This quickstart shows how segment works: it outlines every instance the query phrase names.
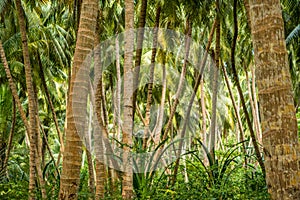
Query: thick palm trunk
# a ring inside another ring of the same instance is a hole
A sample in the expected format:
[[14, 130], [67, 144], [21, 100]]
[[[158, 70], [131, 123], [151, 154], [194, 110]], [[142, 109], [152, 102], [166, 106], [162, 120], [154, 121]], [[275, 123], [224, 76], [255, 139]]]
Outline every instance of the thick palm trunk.
[[249, 0], [252, 38], [254, 49], [254, 55], [256, 66], [256, 74], [260, 107], [261, 121], [263, 136], [263, 140], [266, 170], [266, 178], [269, 192], [272, 199], [299, 199], [300, 194], [299, 163], [299, 146], [297, 128], [297, 123], [293, 100], [288, 60], [284, 37], [284, 26], [282, 17], [280, 1], [276, 0], [263, 1]]
[[21, 36], [24, 62], [25, 69], [26, 83], [27, 90], [28, 94], [29, 119], [30, 154], [29, 167], [30, 165], [29, 186], [29, 199], [35, 199], [34, 195], [36, 175], [36, 168], [41, 166], [36, 166], [37, 150], [38, 128], [36, 118], [36, 103], [32, 77], [32, 71], [30, 62], [29, 51], [26, 32], [25, 17], [23, 11], [22, 5], [21, 4], [21, 0], [16, 0], [16, 6], [17, 10]]
[[[82, 142], [76, 130], [84, 130], [85, 120], [85, 111], [87, 106], [86, 99], [88, 87], [88, 75], [76, 77], [78, 71], [87, 55], [93, 50], [94, 42], [94, 36], [96, 27], [96, 23], [98, 7], [98, 1], [94, 0], [84, 0], [82, 3], [80, 20], [78, 34], [75, 51], [71, 79], [70, 90], [67, 108], [67, 123], [66, 136], [65, 153], [63, 159], [63, 168], [61, 176], [59, 198], [62, 199], [77, 199], [77, 195], [80, 178], [80, 172], [82, 156]], [[77, 93], [83, 97], [79, 103], [78, 108], [83, 112], [82, 116], [76, 116], [76, 126], [75, 123], [73, 108], [72, 109], [73, 98]], [[80, 81], [80, 88], [74, 88], [75, 81]], [[80, 73], [86, 73], [87, 69], [83, 69]]]
[[133, 182], [132, 165], [132, 161], [129, 155], [130, 150], [130, 146], [132, 146], [133, 119], [133, 99], [132, 97], [134, 93], [133, 87], [135, 82], [133, 80], [134, 76], [132, 68], [133, 61], [134, 39], [134, 35], [133, 31], [134, 25], [134, 1], [130, 0], [125, 0], [125, 32], [126, 30], [125, 39], [125, 44], [124, 67], [124, 98], [123, 96], [124, 101], [123, 132], [122, 142], [125, 144], [123, 149], [124, 149], [123, 161], [124, 171], [122, 183], [122, 197], [125, 199], [133, 199]]

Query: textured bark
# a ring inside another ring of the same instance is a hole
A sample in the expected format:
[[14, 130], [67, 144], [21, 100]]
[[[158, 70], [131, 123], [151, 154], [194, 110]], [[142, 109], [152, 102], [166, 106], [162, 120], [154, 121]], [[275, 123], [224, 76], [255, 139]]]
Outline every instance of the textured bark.
[[138, 92], [139, 78], [140, 68], [142, 53], [143, 49], [144, 33], [144, 28], [146, 23], [147, 5], [147, 0], [142, 0], [141, 4], [141, 8], [140, 12], [138, 28], [137, 33], [137, 44], [136, 49], [135, 66], [133, 83], [134, 85], [133, 104], [133, 120], [134, 122], [134, 117], [136, 106], [136, 101]]
[[36, 187], [35, 183], [36, 177], [36, 168], [38, 168], [41, 166], [36, 166], [37, 154], [37, 146], [38, 132], [38, 128], [35, 113], [36, 115], [36, 102], [34, 92], [31, 67], [30, 59], [29, 55], [29, 51], [26, 32], [25, 18], [23, 10], [21, 3], [21, 0], [16, 0], [16, 5], [21, 36], [22, 44], [23, 55], [25, 71], [26, 80], [26, 84], [28, 95], [29, 118], [29, 124], [30, 156], [29, 165], [30, 170], [29, 175], [29, 199], [35, 199], [34, 195], [34, 191]]
[[256, 74], [260, 109], [264, 151], [266, 171], [266, 178], [268, 189], [272, 199], [299, 199], [300, 195], [300, 187], [299, 152], [299, 146], [297, 128], [297, 123], [293, 100], [291, 81], [288, 59], [284, 36], [284, 25], [282, 17], [281, 6], [279, 0], [269, 0], [265, 1], [251, 0], [249, 2], [250, 8], [252, 40], [253, 40], [255, 64], [256, 64]]
[[[72, 71], [69, 97], [67, 107], [67, 123], [66, 136], [65, 153], [63, 159], [63, 168], [61, 176], [60, 186], [59, 199], [78, 199], [78, 190], [80, 178], [80, 172], [82, 156], [82, 142], [78, 134], [77, 130], [84, 130], [85, 120], [85, 112], [87, 104], [86, 99], [88, 87], [88, 66], [85, 66], [80, 73], [84, 75], [76, 77], [78, 71], [87, 55], [93, 50], [95, 29], [96, 29], [96, 23], [98, 7], [98, 1], [94, 0], [84, 0], [82, 3], [80, 20], [78, 34], [75, 51]], [[83, 112], [81, 116], [76, 115], [74, 116], [73, 110], [73, 99], [75, 94], [81, 94], [83, 98], [78, 103], [78, 108]], [[81, 87], [74, 88], [75, 80], [80, 81]], [[75, 116], [77, 121], [75, 126]]]
[[133, 182], [132, 165], [132, 161], [129, 156], [130, 148], [132, 145], [133, 121], [133, 97], [134, 91], [133, 89], [134, 83], [133, 79], [134, 75], [132, 67], [133, 61], [134, 39], [134, 35], [133, 31], [134, 25], [134, 2], [131, 0], [125, 0], [125, 32], [126, 30], [125, 39], [125, 43], [124, 66], [124, 94], [123, 98], [124, 102], [124, 106], [123, 123], [124, 121], [123, 130], [123, 134], [122, 141], [124, 145], [123, 150], [124, 151], [123, 158], [123, 163], [124, 171], [122, 183], [122, 195], [123, 199], [133, 199]]
[[98, 46], [100, 41], [99, 34], [100, 34], [98, 24], [97, 25], [96, 30], [96, 34], [94, 44], [95, 42], [94, 48], [95, 46], [94, 53], [94, 59], [95, 63], [94, 65], [95, 77], [94, 81], [95, 99], [95, 114], [97, 118], [97, 120], [96, 120], [99, 124], [94, 131], [95, 133], [94, 143], [96, 158], [95, 166], [96, 180], [96, 188], [95, 197], [96, 199], [100, 199], [104, 198], [105, 186], [105, 171], [106, 169], [104, 163], [104, 154], [103, 139], [105, 136], [104, 132], [105, 134], [106, 129], [105, 124], [103, 121], [102, 108], [102, 75], [101, 54], [101, 50], [100, 46]]

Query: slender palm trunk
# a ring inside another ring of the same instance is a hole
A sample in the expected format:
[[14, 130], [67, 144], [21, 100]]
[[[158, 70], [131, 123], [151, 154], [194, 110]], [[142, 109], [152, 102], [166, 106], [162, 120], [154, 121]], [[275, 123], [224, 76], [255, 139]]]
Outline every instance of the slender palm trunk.
[[[96, 27], [96, 23], [98, 7], [98, 1], [94, 0], [83, 0], [81, 7], [81, 13], [77, 39], [74, 57], [71, 79], [69, 97], [67, 107], [67, 123], [66, 136], [65, 153], [63, 159], [63, 168], [61, 176], [60, 186], [59, 199], [77, 199], [80, 177], [80, 172], [82, 156], [82, 142], [78, 134], [77, 130], [82, 131], [84, 130], [85, 122], [85, 112], [87, 105], [87, 97], [86, 99], [88, 88], [88, 75], [87, 73], [89, 65], [81, 66], [87, 55], [93, 50], [94, 42], [94, 36]], [[81, 102], [76, 102], [79, 110], [83, 112], [80, 116], [76, 116], [76, 126], [75, 123], [75, 119], [73, 113], [73, 98], [77, 93], [82, 96]], [[80, 87], [74, 88], [76, 81], [80, 81]], [[82, 67], [80, 76], [76, 77], [80, 67]]]
[[[202, 78], [200, 85], [201, 95], [201, 105], [202, 123], [202, 130], [203, 138], [202, 140], [204, 145], [207, 146], [207, 119], [206, 108], [205, 97], [204, 82]], [[204, 162], [205, 166], [207, 166], [209, 162], [208, 163], [208, 158], [207, 158], [205, 149], [203, 147], [203, 151]]]
[[262, 143], [262, 134], [260, 120], [259, 116], [258, 103], [257, 99], [256, 86], [255, 82], [256, 82], [255, 72], [255, 68], [256, 67], [252, 66], [249, 68], [251, 69], [252, 81], [251, 89], [253, 97], [254, 110], [254, 114], [257, 122], [258, 132], [258, 137], [260, 142]]
[[165, 106], [166, 95], [167, 87], [167, 82], [166, 63], [166, 52], [162, 52], [162, 89], [161, 102], [159, 107], [159, 111], [157, 121], [153, 131], [154, 138], [154, 142], [155, 146], [153, 147], [156, 147], [159, 143], [161, 136], [163, 126], [163, 122]]
[[133, 121], [133, 104], [134, 84], [134, 80], [133, 82], [134, 74], [132, 68], [133, 61], [134, 39], [134, 35], [133, 31], [134, 25], [134, 2], [131, 0], [125, 0], [125, 32], [126, 30], [125, 39], [125, 43], [124, 66], [124, 97], [123, 95], [124, 103], [124, 108], [123, 123], [124, 121], [123, 129], [123, 133], [122, 142], [125, 144], [123, 148], [124, 152], [123, 157], [123, 163], [124, 171], [122, 183], [122, 197], [125, 199], [133, 199], [133, 180], [132, 165], [132, 161], [129, 155], [130, 151], [130, 146], [132, 146]]
[[25, 68], [26, 84], [28, 95], [29, 118], [29, 122], [30, 126], [29, 125], [30, 149], [30, 159], [29, 164], [30, 168], [29, 183], [29, 199], [35, 199], [34, 191], [36, 187], [35, 181], [36, 179], [36, 168], [38, 168], [41, 166], [36, 166], [37, 154], [37, 141], [39, 134], [36, 118], [36, 103], [33, 85], [32, 75], [32, 71], [30, 62], [29, 51], [26, 32], [25, 18], [23, 10], [21, 3], [21, 0], [16, 0], [16, 6], [17, 10], [21, 36], [24, 64]]
[[161, 11], [161, 7], [159, 6], [158, 6], [156, 12], [156, 16], [153, 36], [152, 51], [150, 69], [150, 76], [148, 85], [147, 98], [146, 110], [145, 119], [144, 140], [143, 138], [143, 148], [145, 149], [147, 145], [147, 141], [148, 135], [150, 132], [149, 128], [150, 120], [150, 111], [152, 100], [152, 93], [154, 76], [155, 64], [156, 55], [157, 51], [157, 44], [158, 32], [160, 16]]
[[119, 38], [117, 37], [115, 41], [116, 55], [116, 73], [117, 77], [116, 82], [117, 87], [116, 90], [116, 122], [117, 130], [116, 132], [118, 141], [121, 141], [121, 77], [120, 60], [120, 51]]
[[136, 56], [135, 61], [134, 80], [133, 79], [134, 83], [133, 105], [133, 122], [134, 120], [134, 115], [136, 107], [137, 91], [138, 93], [139, 77], [140, 69], [142, 53], [143, 49], [144, 31], [145, 26], [146, 22], [147, 0], [142, 0], [140, 13], [139, 20], [138, 28], [137, 33], [137, 41]]
[[[209, 47], [210, 49], [211, 44], [215, 29], [217, 25], [217, 20], [215, 20], [215, 21], [213, 24], [211, 31], [210, 31], [208, 43], [205, 50], [203, 59], [202, 60], [200, 64], [200, 72], [197, 76], [195, 84], [193, 90], [194, 88], [194, 91], [189, 101], [188, 108], [186, 112], [185, 118], [184, 121], [184, 125], [180, 134], [180, 138], [183, 138], [185, 135], [186, 130], [190, 115], [190, 114], [195, 97], [200, 84], [202, 79], [203, 75], [204, 68], [206, 64], [208, 53]], [[179, 146], [179, 152], [177, 156], [177, 158], [174, 169], [174, 173], [172, 181], [172, 182], [173, 187], [176, 181], [179, 164], [180, 159], [179, 158], [181, 154], [183, 143], [183, 141], [180, 141]]]
[[259, 164], [262, 170], [263, 174], [265, 174], [265, 168], [259, 148], [254, 131], [252, 125], [248, 111], [246, 105], [245, 99], [243, 94], [242, 89], [240, 85], [238, 74], [235, 65], [235, 51], [238, 34], [238, 30], [237, 13], [237, 0], [234, 0], [234, 12], [233, 10], [234, 18], [234, 36], [232, 44], [231, 53], [231, 58], [232, 68], [233, 74], [241, 101], [246, 120], [250, 133], [256, 156]]
[[6, 151], [5, 156], [5, 158], [3, 162], [3, 171], [6, 175], [7, 173], [7, 166], [11, 150], [13, 146], [11, 145], [14, 143], [12, 143], [14, 135], [16, 122], [16, 104], [14, 98], [13, 100], [12, 117], [12, 121], [11, 128], [10, 132]]
[[17, 88], [12, 77], [7, 61], [5, 53], [3, 47], [1, 39], [0, 42], [0, 54], [2, 62], [3, 63], [7, 78], [8, 79], [10, 88], [18, 109], [22, 120], [25, 126], [26, 131], [25, 135], [26, 141], [26, 143], [29, 147], [30, 143], [29, 138], [29, 134], [30, 130], [28, 121], [27, 120], [26, 115], [24, 111], [20, 100], [18, 95]]
[[[38, 55], [38, 60], [40, 68], [40, 74], [42, 85], [44, 89], [46, 96], [48, 102], [50, 107], [53, 119], [56, 129], [60, 143], [60, 154], [63, 154], [64, 150], [64, 144], [62, 132], [60, 130], [56, 114], [53, 103], [52, 102], [51, 98], [50, 93], [47, 86], [46, 81], [42, 64], [40, 57]], [[57, 163], [60, 163], [59, 159], [58, 158]], [[60, 156], [59, 157], [60, 159]]]
[[[237, 118], [237, 122], [239, 130], [239, 133], [238, 138], [240, 138], [241, 141], [244, 141], [244, 132], [240, 115], [239, 110], [239, 108], [236, 103], [232, 90], [227, 73], [225, 68], [223, 64], [221, 62], [221, 65], [225, 80], [227, 88], [228, 88], [229, 94], [233, 105], [234, 111], [235, 114]], [[246, 155], [246, 148], [244, 142], [242, 145], [244, 154]], [[247, 160], [245, 156], [245, 165], [247, 164]], [[238, 139], [238, 144], [240, 142]]]
[[212, 67], [213, 74], [212, 97], [212, 113], [210, 129], [209, 148], [209, 152], [214, 163], [215, 160], [215, 152], [217, 125], [217, 120], [216, 116], [217, 112], [217, 100], [219, 83], [218, 82], [219, 73], [220, 59], [220, 25], [219, 0], [217, 0], [217, 11], [216, 34], [215, 59], [214, 57], [215, 63]]
[[86, 152], [88, 164], [89, 180], [89, 185], [90, 199], [95, 199], [95, 187], [94, 170], [94, 165], [92, 157], [92, 155], [88, 149]]
[[260, 136], [260, 132], [258, 120], [256, 113], [256, 110], [254, 105], [253, 94], [253, 90], [252, 90], [250, 81], [248, 72], [246, 68], [245, 69], [246, 79], [249, 96], [249, 100], [252, 114], [253, 121], [253, 125], [256, 135], [256, 137], [259, 143], [262, 144], [262, 141]]
[[185, 50], [184, 61], [181, 73], [180, 78], [175, 96], [175, 99], [173, 104], [171, 108], [171, 112], [166, 126], [165, 131], [162, 137], [162, 140], [165, 140], [168, 136], [168, 132], [170, 131], [172, 124], [173, 118], [175, 114], [177, 106], [179, 103], [179, 98], [180, 98], [182, 94], [185, 77], [186, 73], [187, 67], [188, 58], [190, 53], [190, 48], [192, 28], [192, 24], [190, 20], [188, 19], [187, 18], [186, 25], [186, 31], [185, 46]]
[[299, 147], [297, 123], [293, 99], [291, 79], [289, 68], [288, 57], [285, 43], [284, 32], [284, 23], [282, 18], [281, 5], [279, 0], [262, 1], [249, 0], [250, 10], [251, 31], [253, 43], [256, 68], [256, 72], [260, 110], [262, 124], [264, 154], [266, 169], [266, 178], [268, 189], [272, 199], [299, 199], [300, 193]]
[[106, 168], [104, 164], [104, 152], [103, 139], [106, 138], [106, 127], [103, 121], [103, 117], [102, 94], [102, 76], [101, 53], [101, 49], [99, 45], [100, 41], [99, 34], [100, 34], [98, 25], [97, 23], [94, 49], [94, 58], [95, 62], [94, 66], [95, 74], [94, 84], [95, 92], [95, 112], [97, 120], [96, 120], [99, 124], [99, 126], [96, 126], [95, 133], [95, 139], [94, 139], [96, 159], [95, 165], [96, 179], [96, 187], [95, 198], [100, 199], [104, 198], [105, 188], [105, 174]]

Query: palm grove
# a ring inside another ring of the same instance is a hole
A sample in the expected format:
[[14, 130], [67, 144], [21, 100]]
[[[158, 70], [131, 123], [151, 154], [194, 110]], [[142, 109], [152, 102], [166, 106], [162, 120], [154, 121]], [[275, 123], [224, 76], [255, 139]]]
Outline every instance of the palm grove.
[[134, 1], [78, 0], [73, 1], [23, 0], [1, 0], [0, 5], [0, 86], [0, 171], [0, 199], [159, 199], [298, 199], [300, 195], [300, 177], [298, 133], [300, 128], [300, 113], [298, 109], [300, 103], [299, 66], [300, 1], [294, 0], [283, 1], [275, 0], [262, 1], [252, 0], [163, 1], [147, 0]]

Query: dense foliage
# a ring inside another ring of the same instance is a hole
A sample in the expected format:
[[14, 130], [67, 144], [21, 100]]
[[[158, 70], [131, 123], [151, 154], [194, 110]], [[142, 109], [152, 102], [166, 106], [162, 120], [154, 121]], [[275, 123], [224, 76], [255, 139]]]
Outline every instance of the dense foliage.
[[[146, 27], [154, 27], [158, 7], [161, 8], [159, 27], [173, 30], [186, 35], [188, 31], [187, 24], [192, 23], [191, 39], [195, 41], [193, 48], [206, 49], [210, 39], [209, 35], [217, 15], [220, 22], [220, 65], [217, 91], [214, 85], [214, 72], [208, 72], [196, 93], [196, 97], [199, 107], [193, 107], [190, 117], [189, 131], [194, 131], [190, 145], [177, 162], [172, 162], [166, 167], [153, 172], [137, 173], [133, 175], [133, 187], [137, 199], [269, 199], [263, 172], [259, 164], [247, 122], [247, 114], [251, 119], [251, 129], [254, 130], [262, 156], [260, 121], [257, 111], [259, 106], [254, 81], [255, 77], [251, 35], [243, 1], [237, 0], [237, 16], [239, 28], [234, 58], [238, 77], [238, 83], [231, 65], [232, 43], [234, 39], [234, 17], [233, 0], [219, 1], [220, 5], [216, 6], [216, 2], [211, 0], [201, 1], [162, 1], [148, 0]], [[65, 137], [67, 106], [72, 65], [79, 25], [81, 0], [69, 1], [21, 0], [25, 15], [26, 27], [34, 87], [38, 107], [39, 145], [41, 151], [40, 166], [45, 185], [47, 199], [58, 199], [62, 166], [60, 132]], [[26, 137], [26, 128], [12, 93], [2, 61], [0, 65], [0, 199], [27, 199], [30, 175], [29, 146]], [[29, 108], [20, 30], [15, 0], [0, 0], [0, 37], [12, 77], [17, 89], [17, 94], [27, 118], [29, 114]], [[294, 101], [298, 122], [298, 129], [300, 134], [300, 50], [299, 45], [300, 37], [300, 0], [295, 0], [282, 1], [282, 8], [285, 27], [286, 42], [293, 86]], [[177, 57], [185, 46], [185, 42], [163, 37], [160, 42], [167, 46], [178, 45], [178, 55], [168, 54], [162, 51], [157, 51], [156, 60], [165, 62], [168, 73], [166, 80], [168, 87], [165, 94], [164, 123], [168, 123], [183, 64], [185, 60]], [[100, 0], [99, 5], [99, 13], [96, 30], [99, 41], [106, 41], [124, 31], [125, 24], [124, 17], [125, 13], [123, 0]], [[113, 138], [117, 132], [116, 121], [115, 90], [117, 86], [117, 63], [112, 63], [103, 73], [104, 104], [106, 108], [107, 128], [110, 133], [110, 139], [122, 147], [122, 141]], [[148, 88], [148, 69], [141, 68], [140, 85], [137, 92], [134, 133], [138, 134], [145, 122]], [[95, 164], [96, 156], [92, 155], [92, 163], [88, 158], [88, 147], [83, 147], [83, 154], [78, 199], [93, 198], [95, 194], [90, 185], [91, 174], [89, 166]], [[106, 168], [105, 177], [105, 199], [121, 199], [121, 179], [113, 180], [110, 169]], [[186, 116], [185, 104], [191, 99], [183, 95], [179, 106], [171, 120], [170, 132], [175, 135], [179, 135]], [[163, 85], [158, 81], [153, 85], [152, 98], [155, 106], [151, 120], [156, 120], [163, 96]], [[213, 154], [208, 150], [211, 125], [215, 113], [217, 134], [215, 150]], [[186, 70], [185, 79], [191, 90], [197, 81], [198, 71], [190, 67]], [[140, 63], [150, 67], [152, 47], [143, 49]], [[215, 62], [217, 40], [213, 38], [208, 52], [210, 59], [208, 65]], [[151, 147], [144, 149], [142, 140], [136, 139], [132, 148], [136, 152], [150, 151]], [[135, 26], [138, 27], [142, 1], [135, 1]], [[35, 194], [38, 200], [42, 198], [41, 182], [37, 182]], [[125, 59], [121, 55], [120, 62], [121, 76]], [[152, 44], [151, 36], [145, 34], [145, 40]], [[246, 114], [241, 101], [241, 94], [245, 100]], [[242, 94], [238, 93], [237, 84], [242, 88]], [[163, 78], [159, 71], [153, 76]], [[92, 68], [90, 76], [93, 77], [96, 72]], [[149, 124], [150, 129], [154, 129], [155, 123]], [[195, 62], [201, 61], [194, 55]], [[214, 104], [215, 95], [219, 102]]]

